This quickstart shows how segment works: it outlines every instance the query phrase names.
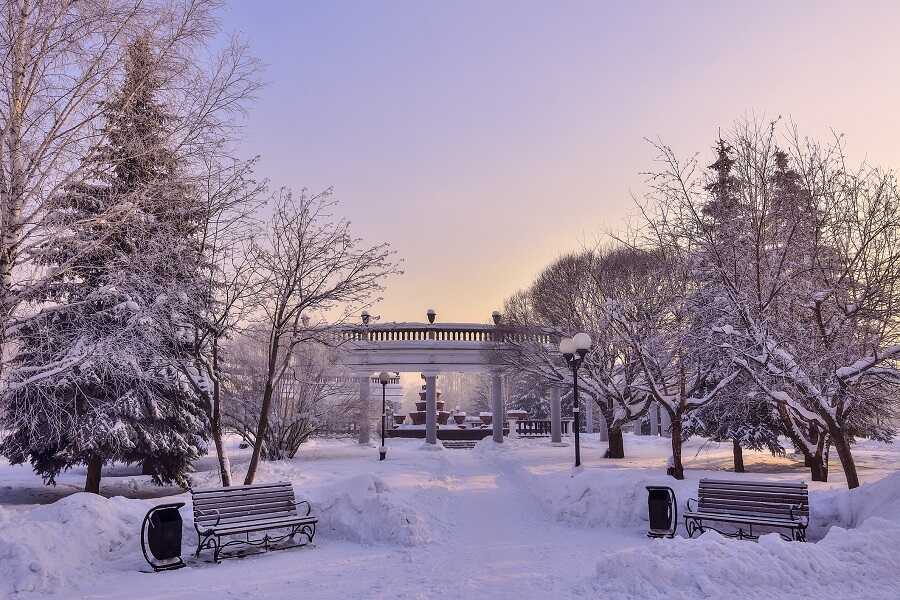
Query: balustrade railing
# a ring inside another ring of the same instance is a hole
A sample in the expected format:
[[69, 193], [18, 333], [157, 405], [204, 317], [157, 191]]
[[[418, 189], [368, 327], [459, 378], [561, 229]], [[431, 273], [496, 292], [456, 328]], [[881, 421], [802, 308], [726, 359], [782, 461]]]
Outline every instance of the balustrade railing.
[[544, 331], [488, 325], [438, 325], [416, 324], [377, 324], [379, 325], [345, 327], [334, 332], [340, 341], [349, 342], [363, 341], [368, 342], [423, 341], [524, 343], [528, 342], [548, 344], [557, 342], [556, 336]]

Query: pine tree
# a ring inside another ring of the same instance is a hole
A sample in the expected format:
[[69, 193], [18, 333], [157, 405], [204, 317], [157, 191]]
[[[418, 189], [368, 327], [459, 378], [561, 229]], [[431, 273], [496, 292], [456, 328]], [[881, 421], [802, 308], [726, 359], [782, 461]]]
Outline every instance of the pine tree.
[[[8, 388], [4, 426], [11, 431], [0, 447], [13, 464], [29, 461], [50, 484], [61, 471], [77, 465], [87, 465], [86, 491], [98, 492], [103, 463], [118, 461], [129, 463], [141, 462], [157, 483], [177, 482], [184, 485], [190, 464], [205, 453], [208, 421], [189, 384], [174, 366], [183, 349], [162, 331], [177, 322], [191, 301], [191, 283], [198, 266], [191, 238], [196, 214], [190, 188], [183, 183], [175, 153], [167, 147], [166, 138], [173, 121], [157, 98], [162, 84], [153, 52], [146, 39], [137, 39], [128, 50], [123, 86], [105, 104], [107, 142], [95, 158], [95, 181], [74, 187], [53, 201], [53, 218], [61, 233], [40, 250], [40, 263], [50, 271], [77, 255], [77, 264], [49, 282], [33, 300], [42, 311], [19, 332], [20, 351]], [[32, 382], [33, 372], [60, 369], [59, 377]]]

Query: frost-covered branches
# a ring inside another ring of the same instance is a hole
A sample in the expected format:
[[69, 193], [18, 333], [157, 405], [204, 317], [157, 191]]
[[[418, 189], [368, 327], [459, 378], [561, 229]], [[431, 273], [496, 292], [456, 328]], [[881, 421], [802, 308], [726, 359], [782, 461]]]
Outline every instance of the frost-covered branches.
[[339, 324], [374, 300], [390, 276], [400, 273], [393, 252], [387, 244], [368, 245], [351, 234], [349, 222], [332, 216], [331, 211], [335, 206], [330, 190], [317, 195], [308, 195], [305, 191], [297, 196], [281, 189], [273, 198], [272, 215], [267, 224], [267, 238], [255, 247], [254, 259], [260, 278], [260, 284], [265, 293], [260, 303], [260, 322], [266, 333], [267, 354], [265, 383], [254, 449], [245, 482], [252, 484], [262, 449], [259, 441], [265, 438], [275, 390], [290, 366], [294, 349], [301, 343], [313, 341], [328, 341], [321, 338], [322, 327], [308, 327], [303, 318], [318, 315], [332, 324]]
[[695, 263], [690, 274], [696, 282], [698, 297], [706, 308], [711, 334], [768, 399], [784, 430], [810, 463], [814, 479], [825, 478], [823, 455], [830, 443], [837, 448], [850, 488], [859, 484], [849, 445], [857, 434], [884, 438], [892, 434], [884, 425], [894, 409], [897, 347], [897, 302], [900, 289], [900, 196], [893, 174], [865, 165], [852, 170], [845, 161], [842, 137], [825, 146], [803, 138], [791, 127], [778, 136], [777, 126], [744, 121], [718, 143], [717, 159], [707, 176], [697, 171], [694, 160], [686, 167], [667, 146], [657, 145], [664, 168], [651, 176], [652, 194], [647, 210], [647, 239], [658, 245], [688, 249]]
[[[261, 444], [263, 457], [267, 460], [278, 460], [294, 457], [302, 444], [330, 419], [345, 417], [352, 412], [355, 386], [351, 378], [340, 376], [334, 350], [315, 343], [304, 343], [292, 352], [290, 364], [276, 385], [269, 412], [268, 424]], [[229, 348], [229, 384], [226, 389], [224, 424], [239, 434], [251, 446], [256, 446], [262, 400], [265, 396], [267, 348], [250, 338], [243, 338]]]

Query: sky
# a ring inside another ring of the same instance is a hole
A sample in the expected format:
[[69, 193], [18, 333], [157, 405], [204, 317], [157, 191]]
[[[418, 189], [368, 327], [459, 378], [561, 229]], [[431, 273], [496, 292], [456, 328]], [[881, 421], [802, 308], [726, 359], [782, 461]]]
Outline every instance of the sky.
[[660, 139], [683, 155], [709, 156], [718, 132], [744, 116], [792, 119], [806, 135], [823, 138], [833, 130], [846, 135], [850, 158], [895, 168], [900, 164], [900, 2], [715, 2], [343, 1], [231, 0], [223, 15], [223, 30], [242, 34], [265, 66], [266, 85], [248, 116], [240, 151], [246, 156], [261, 155], [258, 173], [273, 185], [316, 191], [333, 186], [339, 214], [352, 220], [354, 232], [371, 242], [389, 241], [403, 261], [404, 274], [388, 281], [384, 297], [370, 312], [388, 321], [424, 321], [427, 308], [434, 308], [443, 322], [486, 322], [507, 296], [528, 285], [546, 264], [563, 253], [599, 243], [634, 217], [634, 199], [645, 192], [643, 173], [654, 167], [655, 154], [647, 139]]

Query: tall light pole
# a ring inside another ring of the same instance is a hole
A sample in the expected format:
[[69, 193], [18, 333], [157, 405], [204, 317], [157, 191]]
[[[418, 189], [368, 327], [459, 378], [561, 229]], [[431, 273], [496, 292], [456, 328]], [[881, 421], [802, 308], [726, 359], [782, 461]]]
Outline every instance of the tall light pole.
[[573, 338], [562, 338], [559, 343], [559, 350], [565, 359], [573, 374], [573, 407], [575, 438], [575, 467], [581, 466], [580, 454], [580, 440], [579, 436], [580, 424], [580, 410], [578, 388], [578, 370], [591, 346], [591, 339], [588, 333], [577, 333]]
[[381, 431], [381, 445], [379, 449], [379, 460], [382, 461], [386, 459], [385, 430], [387, 425], [386, 412], [386, 386], [390, 379], [390, 374], [383, 370], [379, 375], [379, 380], [382, 385], [382, 411], [381, 418], [382, 422]]

